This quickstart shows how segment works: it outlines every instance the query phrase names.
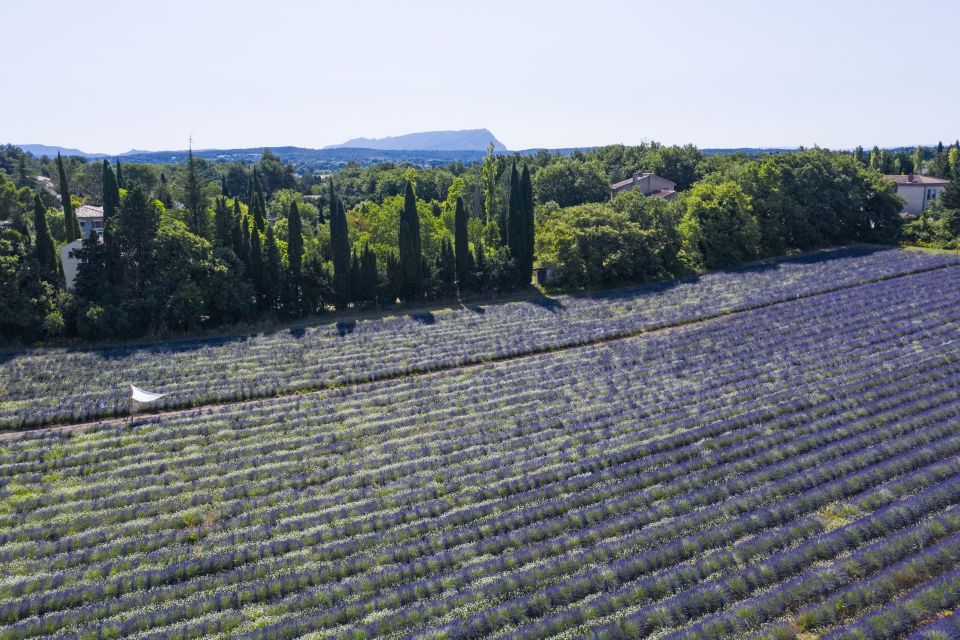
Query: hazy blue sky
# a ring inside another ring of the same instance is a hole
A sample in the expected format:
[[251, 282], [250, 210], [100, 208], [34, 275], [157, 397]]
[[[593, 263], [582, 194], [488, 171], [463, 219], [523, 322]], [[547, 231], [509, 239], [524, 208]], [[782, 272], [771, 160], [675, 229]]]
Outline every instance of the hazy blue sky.
[[509, 148], [584, 146], [654, 140], [705, 147], [907, 145], [960, 138], [960, 59], [956, 42], [960, 2], [861, 1], [589, 2], [288, 2], [283, 0], [126, 2], [5, 0], [2, 12], [5, 63], [0, 100], [0, 142], [57, 144], [110, 154], [127, 150], [184, 148], [192, 132], [195, 148], [297, 145], [315, 148], [359, 136], [378, 137], [432, 129], [488, 128]]

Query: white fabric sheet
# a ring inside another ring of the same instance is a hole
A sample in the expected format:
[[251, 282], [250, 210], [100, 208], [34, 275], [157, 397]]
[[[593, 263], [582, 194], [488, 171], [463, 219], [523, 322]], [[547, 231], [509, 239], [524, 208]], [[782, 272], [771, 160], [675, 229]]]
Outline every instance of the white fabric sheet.
[[169, 393], [152, 393], [139, 388], [131, 384], [131, 396], [133, 400], [142, 403], [147, 403], [155, 401]]

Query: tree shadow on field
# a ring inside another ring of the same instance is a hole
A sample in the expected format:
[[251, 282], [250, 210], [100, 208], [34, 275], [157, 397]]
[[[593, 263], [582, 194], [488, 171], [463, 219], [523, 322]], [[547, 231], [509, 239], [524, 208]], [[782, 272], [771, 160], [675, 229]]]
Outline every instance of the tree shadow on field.
[[551, 312], [556, 312], [565, 310], [566, 306], [558, 299], [541, 294], [540, 296], [527, 300], [528, 303], [542, 308]]
[[356, 328], [357, 324], [357, 320], [346, 320], [344, 321], [340, 321], [336, 323], [336, 328], [338, 335], [342, 337], [349, 334], [352, 334]]
[[432, 312], [428, 311], [423, 311], [419, 312], [409, 313], [410, 318], [419, 323], [427, 325], [432, 325], [436, 323], [436, 317]]
[[[103, 344], [74, 344], [35, 349], [21, 346], [0, 347], [0, 367], [21, 357], [47, 353], [59, 358], [65, 353], [86, 353], [106, 361], [125, 359], [139, 352], [161, 356], [178, 354], [218, 347], [241, 348], [249, 341], [283, 333], [296, 341], [307, 337], [307, 330], [333, 327], [341, 338], [354, 332], [359, 321], [355, 318], [337, 319], [318, 316], [295, 324], [247, 327], [226, 334], [154, 340], [138, 339], [123, 343]], [[565, 302], [572, 298], [609, 301], [634, 297], [640, 294], [661, 292], [678, 286], [699, 282], [703, 276], [696, 275], [684, 278], [613, 289], [572, 293], [552, 298], [531, 285], [513, 294], [500, 295], [477, 302], [469, 300], [455, 304], [445, 303], [453, 310], [465, 309], [480, 315], [488, 314], [488, 310], [504, 304], [526, 302], [552, 312], [560, 312], [567, 308]], [[759, 273], [777, 269], [786, 264], [812, 264], [842, 258], [855, 258], [898, 249], [892, 246], [859, 244], [836, 248], [813, 250], [797, 255], [760, 261], [729, 269], [713, 271], [710, 275], [721, 273]], [[360, 314], [361, 318], [373, 320], [390, 318], [397, 319], [404, 309], [388, 308]], [[408, 311], [409, 318], [426, 325], [434, 325], [437, 321], [433, 311]]]

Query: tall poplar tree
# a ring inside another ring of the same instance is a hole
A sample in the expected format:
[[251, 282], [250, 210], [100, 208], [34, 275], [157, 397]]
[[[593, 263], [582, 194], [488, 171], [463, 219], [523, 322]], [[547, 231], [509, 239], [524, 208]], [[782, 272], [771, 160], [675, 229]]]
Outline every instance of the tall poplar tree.
[[398, 240], [400, 269], [402, 276], [400, 295], [402, 300], [411, 300], [420, 295], [422, 288], [422, 256], [419, 218], [416, 206], [416, 198], [412, 184], [408, 181], [406, 185], [404, 205], [400, 215], [399, 234]]
[[855, 149], [853, 153], [853, 158], [860, 164], [865, 164], [865, 158], [864, 151], [863, 147], [858, 145]]
[[61, 155], [58, 151], [56, 163], [58, 171], [60, 193], [64, 215], [66, 238], [66, 242], [72, 242], [80, 237], [80, 230], [79, 223], [72, 202], [67, 179]]
[[915, 149], [912, 157], [914, 168], [914, 172], [922, 175], [922, 167], [924, 156], [924, 149], [922, 145], [918, 145]]
[[490, 141], [487, 155], [483, 161], [481, 173], [484, 186], [485, 198], [485, 214], [482, 218], [485, 223], [498, 218], [499, 205], [497, 194], [497, 172], [496, 159], [494, 153], [494, 143]]
[[34, 193], [34, 223], [36, 256], [40, 267], [40, 275], [42, 279], [56, 287], [59, 283], [59, 268], [53, 240], [50, 234], [46, 219], [46, 210], [41, 200], [39, 192]]
[[351, 298], [350, 286], [351, 282], [351, 254], [345, 210], [342, 203], [336, 195], [333, 181], [329, 180], [329, 198], [330, 214], [329, 218], [330, 232], [330, 246], [334, 270], [333, 279], [335, 303], [338, 308], [345, 308]]
[[470, 257], [468, 235], [468, 222], [462, 199], [459, 196], [456, 201], [455, 218], [455, 246], [454, 246], [456, 265], [456, 277], [457, 285], [462, 293], [469, 286], [470, 276]]
[[477, 174], [475, 178], [473, 197], [472, 208], [470, 215], [475, 218], [483, 222], [485, 218], [483, 207], [483, 198], [481, 186], [482, 180], [482, 169], [478, 166]]

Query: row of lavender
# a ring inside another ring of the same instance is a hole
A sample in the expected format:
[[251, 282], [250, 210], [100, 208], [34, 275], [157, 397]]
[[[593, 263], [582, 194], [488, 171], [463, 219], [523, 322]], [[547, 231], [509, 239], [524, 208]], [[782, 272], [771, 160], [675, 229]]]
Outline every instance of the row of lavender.
[[[443, 376], [412, 378], [141, 423], [130, 429], [103, 427], [77, 437], [29, 435], [0, 447], [0, 637], [212, 637], [290, 638], [312, 633], [338, 637], [633, 636], [726, 637], [750, 632], [773, 637], [801, 628], [846, 637], [844, 627], [876, 629], [895, 612], [954, 606], [960, 597], [952, 586], [960, 537], [960, 270], [948, 269], [858, 287], [672, 331], [487, 366]], [[940, 608], [908, 626], [932, 624]]]
[[946, 254], [858, 246], [813, 254], [736, 271], [711, 273], [697, 279], [589, 296], [572, 296], [349, 323], [328, 324], [261, 335], [94, 350], [47, 350], [7, 354], [0, 370], [0, 429], [15, 429], [125, 414], [127, 382], [172, 394], [158, 402], [159, 407], [180, 408], [220, 402], [269, 397], [353, 382], [373, 380], [538, 352], [695, 320], [860, 283], [952, 264], [956, 259]]

